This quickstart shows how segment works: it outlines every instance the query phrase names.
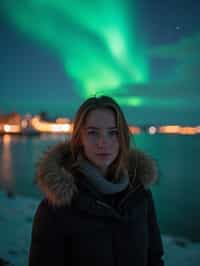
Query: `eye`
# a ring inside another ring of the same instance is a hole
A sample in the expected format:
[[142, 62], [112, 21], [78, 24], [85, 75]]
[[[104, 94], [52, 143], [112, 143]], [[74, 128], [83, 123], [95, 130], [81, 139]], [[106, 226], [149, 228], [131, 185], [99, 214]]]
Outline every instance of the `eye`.
[[112, 136], [117, 136], [118, 134], [118, 130], [111, 130], [110, 132], [109, 130], [109, 135]]
[[87, 134], [93, 136], [93, 135], [97, 135], [98, 133], [98, 132], [94, 130], [91, 130], [87, 132]]

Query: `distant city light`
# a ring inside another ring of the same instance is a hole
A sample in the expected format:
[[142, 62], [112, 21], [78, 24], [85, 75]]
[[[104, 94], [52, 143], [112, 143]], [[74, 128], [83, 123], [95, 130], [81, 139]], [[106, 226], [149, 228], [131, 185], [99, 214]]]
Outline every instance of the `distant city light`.
[[156, 127], [152, 126], [151, 127], [150, 126], [148, 130], [149, 134], [155, 134], [157, 131]]
[[166, 125], [168, 126], [163, 126], [159, 127], [159, 133], [172, 134], [176, 134], [191, 135], [195, 134], [200, 133], [198, 129], [199, 127], [182, 126], [176, 125]]
[[[7, 115], [0, 117], [0, 134], [14, 134], [31, 135], [43, 133], [61, 133], [71, 135], [73, 131], [73, 121], [72, 121], [66, 117], [56, 118], [54, 121], [42, 119], [40, 115], [31, 116], [31, 115], [20, 116], [19, 114], [15, 113], [16, 114]], [[194, 126], [169, 125], [155, 126], [148, 126], [143, 125], [139, 126], [133, 125], [129, 125], [130, 133], [134, 135], [144, 133], [153, 135], [154, 134], [172, 134], [191, 135], [200, 134], [200, 125]]]
[[24, 120], [21, 121], [21, 124], [22, 128], [26, 128], [28, 125], [28, 121], [24, 119]]
[[32, 125], [34, 129], [40, 132], [45, 132], [65, 133], [71, 133], [72, 131], [72, 125], [69, 123], [65, 123], [64, 125], [62, 120], [62, 124], [55, 123], [40, 120], [39, 116], [35, 116], [32, 120]]
[[22, 128], [18, 125], [9, 125], [5, 124], [4, 127], [3, 126], [5, 132], [8, 133], [20, 133], [21, 129]]
[[139, 127], [133, 126], [129, 126], [129, 131], [130, 129], [131, 134], [137, 134], [141, 133], [141, 129]]

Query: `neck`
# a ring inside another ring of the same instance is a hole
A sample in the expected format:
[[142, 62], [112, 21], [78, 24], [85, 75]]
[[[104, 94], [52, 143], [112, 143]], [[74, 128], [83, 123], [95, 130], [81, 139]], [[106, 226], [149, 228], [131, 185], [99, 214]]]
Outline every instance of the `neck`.
[[106, 178], [107, 172], [107, 168], [98, 168], [97, 166], [97, 168], [104, 178], [105, 176]]

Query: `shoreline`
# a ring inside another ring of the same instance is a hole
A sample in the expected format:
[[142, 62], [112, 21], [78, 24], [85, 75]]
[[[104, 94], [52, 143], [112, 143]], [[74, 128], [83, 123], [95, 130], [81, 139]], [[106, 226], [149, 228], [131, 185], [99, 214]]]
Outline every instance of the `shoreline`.
[[[0, 243], [0, 266], [7, 265], [24, 266], [28, 265], [28, 256], [29, 248], [31, 237], [31, 233], [33, 217], [40, 200], [33, 198], [22, 196], [7, 197], [6, 192], [0, 191], [0, 236], [1, 234]], [[175, 266], [179, 265], [186, 266], [200, 266], [200, 242], [193, 242], [188, 239], [180, 237], [176, 237], [162, 234], [162, 236], [165, 254], [164, 256], [165, 266]]]

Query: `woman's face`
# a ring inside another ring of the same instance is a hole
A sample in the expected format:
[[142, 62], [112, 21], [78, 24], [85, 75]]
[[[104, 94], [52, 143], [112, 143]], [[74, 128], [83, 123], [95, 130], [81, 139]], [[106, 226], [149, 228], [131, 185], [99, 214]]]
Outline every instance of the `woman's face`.
[[115, 115], [114, 111], [104, 108], [106, 109], [98, 109], [90, 111], [86, 118], [85, 124], [81, 131], [81, 141], [83, 148], [84, 154], [88, 160], [96, 166], [105, 176], [107, 169], [110, 165], [116, 158], [119, 152], [119, 148], [118, 131], [116, 123]]

